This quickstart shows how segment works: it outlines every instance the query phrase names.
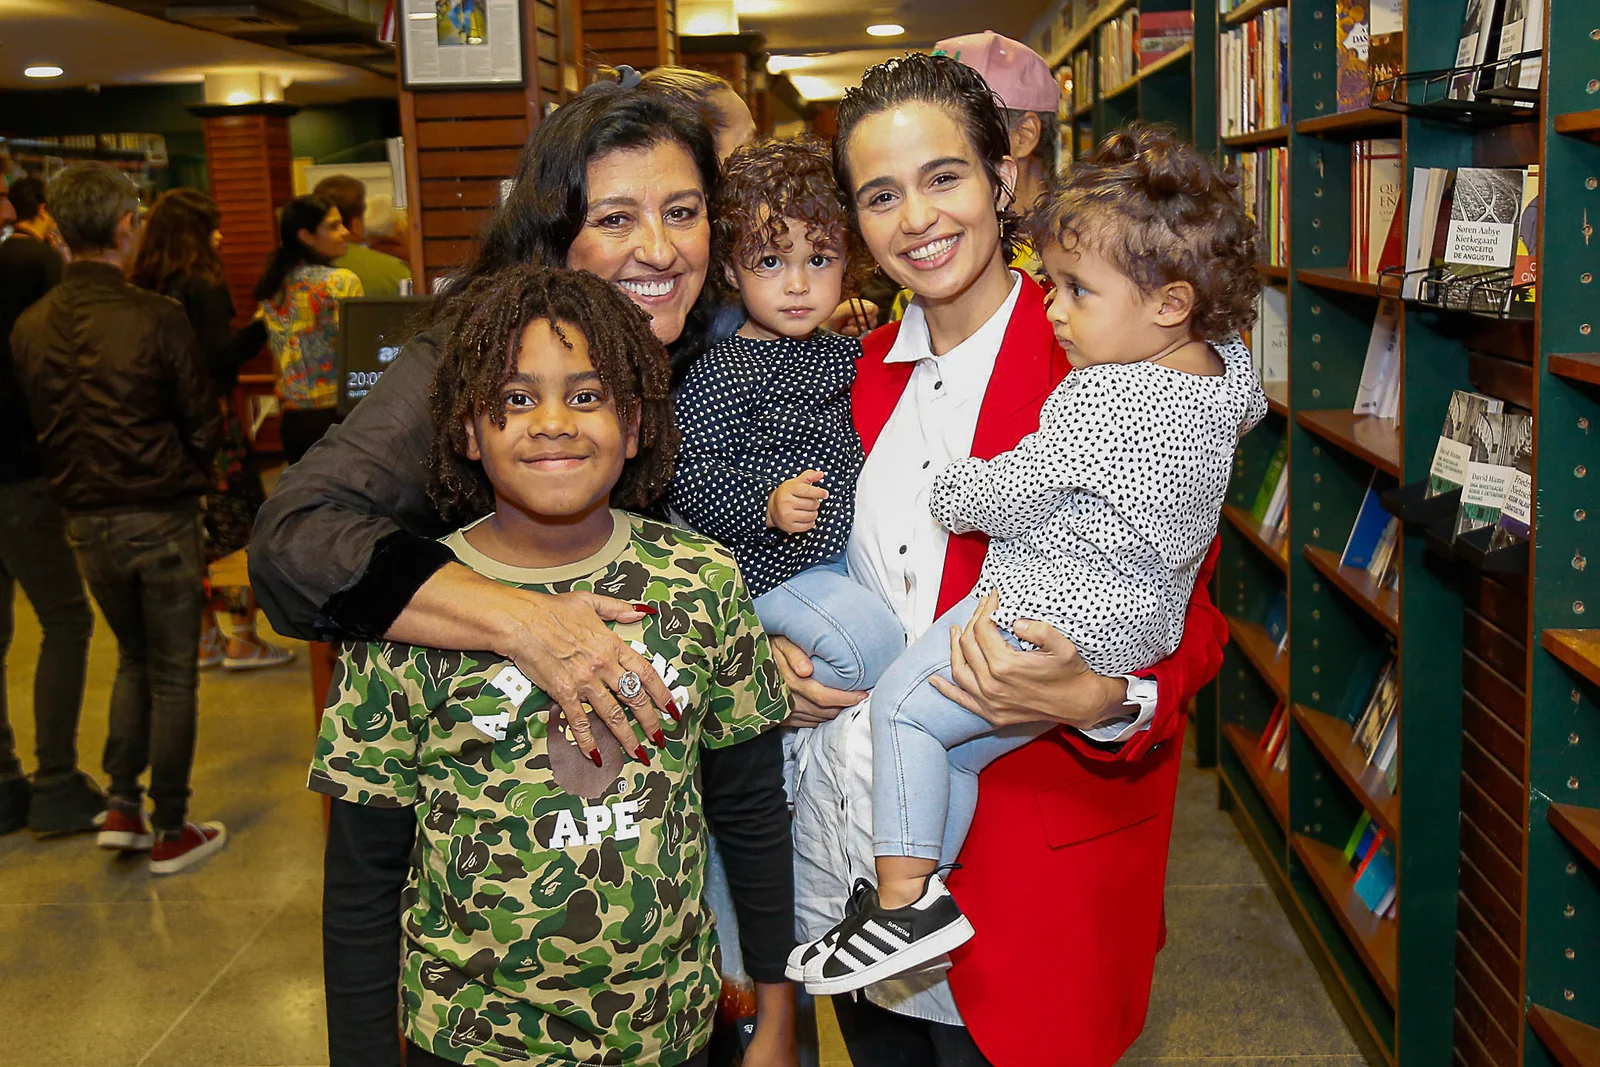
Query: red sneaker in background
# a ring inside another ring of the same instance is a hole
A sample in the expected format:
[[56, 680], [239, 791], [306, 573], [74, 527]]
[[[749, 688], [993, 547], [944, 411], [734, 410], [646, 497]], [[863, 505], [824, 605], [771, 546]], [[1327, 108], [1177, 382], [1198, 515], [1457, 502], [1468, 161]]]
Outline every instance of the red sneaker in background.
[[176, 873], [197, 865], [225, 847], [228, 838], [225, 826], [219, 822], [198, 823], [191, 821], [186, 823], [180, 831], [159, 833], [151, 848], [149, 868], [152, 874], [161, 875]]
[[146, 851], [152, 848], [154, 838], [142, 814], [130, 814], [113, 807], [107, 810], [105, 818], [98, 832], [97, 845], [103, 849], [125, 851]]

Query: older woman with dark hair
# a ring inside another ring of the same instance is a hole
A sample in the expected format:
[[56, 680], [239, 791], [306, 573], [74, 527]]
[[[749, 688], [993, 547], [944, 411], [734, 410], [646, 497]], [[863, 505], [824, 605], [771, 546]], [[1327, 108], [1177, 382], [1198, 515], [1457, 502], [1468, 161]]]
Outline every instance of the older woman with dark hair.
[[[427, 459], [433, 432], [428, 399], [442, 340], [471, 300], [470, 282], [523, 262], [586, 270], [615, 285], [650, 316], [652, 330], [681, 368], [702, 352], [709, 336], [731, 330], [704, 289], [711, 254], [708, 204], [718, 176], [711, 135], [691, 111], [630, 79], [631, 84], [594, 87], [541, 122], [522, 153], [511, 193], [489, 224], [475, 256], [431, 308], [428, 329], [410, 342], [353, 414], [286, 474], [260, 515], [251, 552], [251, 579], [278, 629], [310, 636], [389, 640], [443, 649], [494, 651], [510, 660], [558, 706], [583, 752], [597, 753], [586, 704], [629, 751], [637, 746], [634, 722], [652, 737], [674, 698], [648, 661], [612, 633], [604, 621], [637, 622], [645, 613], [593, 591], [547, 595], [498, 583], [466, 569], [437, 538], [449, 531], [426, 497]], [[782, 972], [793, 940], [792, 851], [786, 832], [770, 833], [773, 797], [781, 810], [782, 748], [771, 731], [751, 741], [700, 753], [707, 820], [720, 845], [737, 909], [745, 965], [758, 984], [762, 1046], [747, 1063], [792, 1063], [794, 995]], [[334, 804], [330, 821], [324, 909], [324, 935], [332, 1063], [397, 1063], [393, 937], [399, 930], [399, 899], [362, 899], [366, 868], [416, 832], [416, 813]]]

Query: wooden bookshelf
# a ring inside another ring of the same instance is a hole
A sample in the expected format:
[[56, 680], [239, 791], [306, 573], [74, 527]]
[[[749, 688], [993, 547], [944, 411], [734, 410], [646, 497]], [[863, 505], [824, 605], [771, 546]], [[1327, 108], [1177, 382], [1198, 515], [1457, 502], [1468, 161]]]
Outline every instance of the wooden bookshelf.
[[1111, 20], [1136, 3], [1138, 0], [1112, 0], [1095, 12], [1079, 27], [1050, 55], [1043, 57], [1052, 69], [1058, 67], [1083, 46], [1085, 42], [1090, 40], [1094, 32], [1098, 27]]
[[1223, 736], [1245, 769], [1256, 790], [1261, 794], [1281, 829], [1288, 833], [1288, 773], [1272, 771], [1260, 746], [1260, 735], [1251, 733], [1239, 725], [1229, 723], [1222, 726]]
[[1393, 111], [1368, 107], [1353, 111], [1307, 119], [1295, 123], [1295, 129], [1297, 133], [1329, 140], [1357, 140], [1375, 137], [1397, 136], [1401, 130], [1402, 116]]
[[1576, 849], [1593, 866], [1600, 869], [1600, 809], [1552, 803], [1547, 810], [1547, 820], [1560, 836]]
[[1340, 719], [1300, 704], [1291, 706], [1294, 718], [1303, 727], [1307, 737], [1344, 784], [1391, 839], [1398, 841], [1400, 837], [1400, 800], [1398, 795], [1390, 791], [1381, 773], [1366, 766], [1366, 757], [1355, 740], [1352, 727]]
[[1365, 569], [1341, 566], [1339, 553], [1307, 544], [1302, 551], [1305, 558], [1323, 576], [1366, 613], [1390, 632], [1399, 637], [1401, 631], [1400, 596], [1397, 590], [1383, 588]]
[[1284, 417], [1289, 416], [1289, 390], [1287, 381], [1269, 381], [1261, 383], [1267, 399], [1269, 411]]
[[1325, 268], [1309, 269], [1303, 268], [1296, 271], [1296, 277], [1301, 283], [1318, 288], [1374, 297], [1380, 296], [1380, 276], [1354, 273], [1347, 268]]
[[1556, 132], [1593, 141], [1600, 141], [1600, 109], [1557, 114], [1553, 116], [1553, 127]]
[[1226, 520], [1239, 531], [1242, 536], [1281, 570], [1287, 573], [1289, 564], [1287, 557], [1280, 548], [1276, 548], [1268, 541], [1260, 527], [1249, 513], [1231, 505], [1224, 505], [1223, 515]]
[[1400, 476], [1400, 429], [1397, 420], [1355, 415], [1348, 409], [1298, 411], [1295, 418], [1299, 425], [1326, 441], [1396, 477]]
[[1341, 850], [1303, 834], [1291, 835], [1291, 845], [1317, 889], [1387, 1001], [1392, 1005], [1398, 1001], [1398, 926], [1395, 920], [1381, 918], [1367, 909], [1355, 892], [1355, 872], [1345, 860]]
[[1192, 41], [1159, 58], [1146, 67], [1142, 68], [1137, 76], [1139, 81], [1159, 73], [1192, 58], [1194, 49]]
[[1285, 282], [1289, 279], [1288, 266], [1258, 262], [1256, 269], [1263, 277], [1274, 281]]
[[1547, 364], [1550, 373], [1561, 377], [1594, 385], [1600, 384], [1600, 353], [1550, 353]]
[[1288, 140], [1289, 126], [1281, 125], [1275, 127], [1223, 137], [1220, 142], [1226, 147], [1235, 148], [1278, 146], [1286, 144]]
[[1230, 616], [1225, 616], [1229, 625], [1230, 639], [1267, 683], [1279, 701], [1286, 701], [1288, 692], [1288, 659], [1287, 652], [1280, 654], [1277, 650], [1277, 643], [1261, 626]]
[[1600, 630], [1582, 629], [1545, 629], [1541, 635], [1541, 645], [1558, 660], [1593, 684], [1600, 685]]
[[1561, 1067], [1600, 1067], [1600, 1028], [1593, 1027], [1534, 1003], [1529, 1007], [1526, 1017], [1530, 1026]]
[[1221, 21], [1228, 25], [1238, 25], [1249, 21], [1265, 11], [1274, 8], [1288, 6], [1288, 0], [1250, 0], [1248, 2], [1230, 12], [1221, 16]]

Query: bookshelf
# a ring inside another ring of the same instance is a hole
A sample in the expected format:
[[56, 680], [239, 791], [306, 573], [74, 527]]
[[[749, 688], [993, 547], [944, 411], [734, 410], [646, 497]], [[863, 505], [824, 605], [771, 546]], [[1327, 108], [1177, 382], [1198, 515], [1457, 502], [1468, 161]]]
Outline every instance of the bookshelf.
[[[1231, 811], [1370, 1060], [1402, 1067], [1600, 1066], [1600, 782], [1600, 575], [1592, 569], [1600, 504], [1600, 289], [1592, 227], [1600, 212], [1600, 120], [1594, 75], [1600, 68], [1600, 20], [1593, 5], [1550, 3], [1546, 16], [1544, 82], [1537, 105], [1508, 120], [1374, 107], [1338, 112], [1337, 0], [1298, 0], [1289, 7], [1288, 119], [1285, 125], [1219, 138], [1216, 122], [1220, 34], [1285, 4], [1254, 0], [1222, 15], [1196, 2], [1194, 143], [1222, 155], [1288, 146], [1288, 266], [1262, 268], [1263, 282], [1288, 290], [1289, 379], [1263, 423], [1241, 443], [1225, 513], [1213, 596], [1234, 634], [1217, 680], [1203, 700], [1199, 724], [1216, 721], [1220, 803]], [[1400, 317], [1402, 408], [1394, 420], [1351, 413], [1379, 300], [1399, 295], [1400, 279], [1350, 270], [1353, 142], [1398, 137], [1407, 187], [1414, 167], [1541, 167], [1539, 294], [1531, 316], [1509, 321], [1406, 302]], [[1342, 549], [1370, 483], [1380, 491], [1427, 478], [1449, 396], [1457, 388], [1484, 391], [1534, 415], [1536, 519], [1527, 559], [1478, 557], [1409, 526], [1400, 538], [1401, 587], [1384, 590], [1364, 569], [1340, 566]], [[1370, 768], [1351, 727], [1373, 677], [1392, 653], [1398, 669], [1398, 786]], [[1380, 918], [1354, 896], [1355, 872], [1343, 853], [1352, 828], [1364, 817], [1383, 830], [1395, 849], [1398, 892], [1394, 917]], [[1450, 69], [1466, 0], [1406, 0], [1405, 70]], [[1278, 442], [1288, 442], [1288, 544], [1277, 546], [1252, 518], [1251, 507]], [[1279, 699], [1290, 709], [1288, 771], [1273, 772], [1260, 738]], [[1287, 646], [1281, 656], [1264, 628], [1280, 594], [1287, 594]]]

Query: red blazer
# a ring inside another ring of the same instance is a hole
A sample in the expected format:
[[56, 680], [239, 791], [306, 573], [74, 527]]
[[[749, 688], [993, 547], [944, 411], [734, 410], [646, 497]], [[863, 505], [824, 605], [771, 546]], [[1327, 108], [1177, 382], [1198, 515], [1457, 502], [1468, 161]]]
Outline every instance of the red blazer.
[[[978, 933], [955, 954], [949, 981], [969, 1030], [983, 1054], [999, 1067], [1110, 1067], [1144, 1027], [1155, 954], [1164, 940], [1163, 890], [1184, 721], [1183, 706], [1220, 668], [1227, 626], [1206, 591], [1218, 549], [1215, 543], [1197, 576], [1180, 647], [1146, 674], [1157, 679], [1159, 702], [1151, 728], [1115, 749], [1091, 742], [1074, 730], [1056, 730], [997, 761], [983, 772], [976, 816], [949, 885]], [[991, 459], [1037, 429], [1041, 406], [1071, 367], [1046, 320], [1041, 287], [1025, 275], [980, 411], [971, 455]], [[869, 454], [910, 379], [913, 363], [884, 363], [899, 330], [896, 322], [867, 335], [852, 396], [854, 423]], [[950, 536], [938, 604], [941, 614], [971, 591], [979, 575], [988, 537], [975, 533]]]

